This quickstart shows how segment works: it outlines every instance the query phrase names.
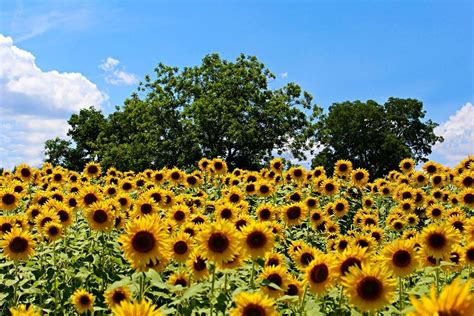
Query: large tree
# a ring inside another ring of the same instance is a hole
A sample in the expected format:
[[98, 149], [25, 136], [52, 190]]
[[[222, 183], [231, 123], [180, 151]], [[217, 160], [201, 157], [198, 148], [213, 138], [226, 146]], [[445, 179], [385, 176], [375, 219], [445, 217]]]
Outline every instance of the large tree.
[[317, 126], [316, 138], [323, 149], [313, 160], [312, 166], [322, 165], [331, 172], [336, 161], [342, 159], [346, 159], [352, 161], [356, 167], [366, 168], [372, 176], [379, 177], [387, 174], [389, 170], [397, 169], [399, 161], [405, 158], [412, 158], [417, 162], [423, 162], [431, 152], [431, 147], [437, 142], [443, 141], [442, 137], [436, 136], [433, 129], [438, 125], [430, 120], [423, 121], [425, 114], [422, 102], [415, 99], [390, 98], [382, 105], [370, 100], [364, 103], [359, 101], [338, 103], [331, 105], [328, 113], [321, 116]]
[[[154, 69], [155, 77], [147, 76], [136, 92], [106, 118], [92, 108], [73, 116], [69, 121], [72, 142], [57, 139], [46, 142], [46, 155], [50, 161], [80, 169], [86, 161], [100, 159], [105, 167], [114, 166], [122, 170], [142, 170], [146, 168], [155, 168], [177, 166], [185, 168], [194, 164], [202, 157], [223, 157], [231, 167], [257, 168], [275, 152], [290, 151], [295, 158], [304, 158], [304, 152], [311, 148], [316, 119], [321, 109], [312, 103], [312, 96], [292, 82], [278, 89], [271, 89], [268, 83], [276, 78], [256, 57], [241, 55], [233, 62], [221, 59], [216, 53], [204, 57], [201, 65], [181, 69], [160, 64]], [[70, 158], [72, 153], [76, 154], [72, 162]]]

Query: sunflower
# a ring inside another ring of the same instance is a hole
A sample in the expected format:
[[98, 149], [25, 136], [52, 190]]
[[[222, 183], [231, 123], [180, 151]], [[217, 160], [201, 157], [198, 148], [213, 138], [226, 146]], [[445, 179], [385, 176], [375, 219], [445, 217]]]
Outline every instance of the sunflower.
[[383, 262], [388, 268], [395, 276], [404, 277], [415, 271], [418, 265], [418, 261], [415, 255], [414, 247], [412, 242], [405, 240], [396, 240], [391, 243], [385, 246], [382, 252]]
[[88, 311], [93, 311], [94, 301], [95, 299], [93, 295], [83, 289], [79, 289], [75, 291], [71, 297], [72, 304], [73, 304], [77, 312], [80, 314], [86, 313]]
[[154, 214], [158, 211], [158, 207], [152, 198], [142, 197], [135, 201], [132, 208], [132, 217], [137, 217], [149, 215]]
[[271, 230], [265, 223], [257, 222], [252, 222], [247, 225], [243, 227], [240, 233], [241, 235], [241, 242], [243, 251], [253, 259], [261, 258], [269, 251], [273, 249], [274, 245], [274, 240], [273, 235]]
[[227, 260], [217, 263], [217, 265], [218, 269], [222, 270], [231, 269], [236, 269], [242, 266], [245, 258], [240, 254], [235, 254], [231, 259]]
[[171, 274], [168, 280], [168, 283], [174, 286], [180, 286], [184, 288], [188, 287], [190, 284], [190, 280], [188, 275], [186, 274], [188, 273], [180, 272], [173, 272], [175, 273]]
[[88, 162], [90, 163], [87, 163], [83, 171], [83, 173], [88, 179], [96, 178], [100, 177], [102, 172], [100, 164], [92, 162]]
[[240, 292], [234, 299], [236, 306], [234, 309], [230, 310], [230, 316], [275, 316], [279, 315], [275, 309], [273, 300], [269, 298], [261, 292], [250, 293], [246, 292]]
[[396, 281], [390, 275], [386, 269], [381, 266], [375, 266], [362, 265], [362, 267], [352, 266], [349, 271], [342, 279], [342, 283], [349, 298], [350, 304], [354, 305], [362, 311], [376, 311], [381, 309], [390, 304], [394, 297], [396, 286]]
[[62, 237], [63, 233], [63, 227], [60, 223], [56, 222], [48, 222], [43, 229], [43, 234], [47, 237], [50, 242], [52, 242]]
[[122, 301], [119, 306], [115, 307], [112, 311], [114, 316], [160, 316], [163, 314], [153, 304], [148, 301], [144, 300], [139, 302]]
[[445, 214], [445, 209], [442, 205], [437, 203], [437, 204], [430, 205], [426, 210], [426, 214], [432, 221], [437, 220], [443, 218], [444, 212]]
[[284, 266], [269, 266], [268, 267], [264, 267], [261, 273], [258, 278], [259, 282], [262, 282], [266, 285], [262, 285], [262, 289], [264, 293], [271, 297], [276, 298], [282, 296], [287, 289], [288, 281], [289, 281], [288, 277], [288, 273]]
[[285, 266], [285, 258], [283, 254], [273, 251], [267, 253], [264, 260], [264, 266]]
[[316, 228], [317, 227], [325, 220], [325, 217], [323, 213], [320, 209], [313, 209], [310, 214], [310, 218], [312, 226]]
[[211, 162], [212, 169], [214, 170], [216, 174], [222, 174], [220, 175], [227, 173], [227, 165], [225, 161], [219, 158], [214, 158]]
[[209, 271], [207, 267], [207, 260], [201, 256], [198, 251], [193, 251], [189, 257], [189, 258], [186, 263], [187, 268], [191, 271], [193, 276], [193, 280], [199, 281], [205, 278], [209, 275]]
[[87, 221], [92, 229], [98, 231], [107, 231], [114, 227], [115, 218], [114, 213], [111, 208], [111, 204], [104, 201], [102, 202], [97, 202], [91, 205], [88, 209], [84, 210], [84, 215]]
[[367, 183], [369, 179], [369, 175], [368, 171], [362, 168], [360, 168], [353, 170], [351, 173], [351, 178], [353, 185], [360, 188], [365, 186]]
[[351, 162], [347, 160], [339, 160], [335, 163], [334, 172], [335, 174], [340, 177], [348, 177], [352, 171], [353, 167], [352, 162]]
[[122, 192], [124, 192], [129, 193], [135, 189], [135, 185], [134, 182], [127, 178], [123, 179], [121, 179], [118, 184], [118, 186]]
[[112, 309], [118, 306], [124, 301], [130, 301], [131, 297], [131, 292], [129, 287], [127, 286], [121, 286], [109, 290], [104, 293], [105, 302], [110, 309]]
[[425, 163], [422, 168], [430, 175], [436, 174], [441, 168], [441, 167], [439, 164], [432, 161], [429, 161]]
[[132, 205], [132, 200], [129, 194], [127, 193], [121, 193], [114, 198], [114, 200], [118, 202], [122, 210], [129, 210]]
[[100, 193], [98, 189], [94, 186], [84, 186], [79, 193], [79, 203], [83, 208], [87, 208], [94, 204], [94, 203], [102, 201], [103, 199], [102, 193]]
[[36, 225], [38, 229], [38, 231], [40, 231], [44, 228], [47, 223], [52, 222], [60, 222], [59, 216], [57, 214], [53, 209], [42, 208], [41, 212], [40, 213], [36, 218]]
[[49, 207], [53, 209], [58, 217], [59, 217], [61, 223], [64, 227], [68, 227], [73, 224], [73, 220], [74, 220], [72, 211], [69, 206], [62, 202], [54, 201], [56, 200], [52, 200], [48, 202], [47, 201], [46, 207]]
[[33, 305], [29, 305], [27, 308], [25, 305], [22, 304], [15, 308], [10, 308], [10, 310], [11, 316], [40, 316], [40, 313], [35, 311], [35, 310]]
[[442, 315], [474, 315], [474, 295], [471, 291], [472, 284], [472, 280], [467, 280], [463, 285], [461, 279], [462, 278], [456, 278], [451, 284], [446, 286], [441, 292], [437, 298], [436, 295], [436, 290], [434, 285], [432, 285], [429, 297], [423, 297], [419, 300], [412, 297], [411, 302], [415, 310], [415, 311], [408, 314], [408, 316]]
[[19, 205], [20, 199], [20, 195], [16, 192], [14, 191], [13, 187], [11, 188], [5, 188], [1, 190], [0, 191], [0, 210], [8, 211], [13, 210]]
[[14, 225], [13, 218], [10, 216], [0, 216], [0, 237], [5, 234], [11, 232], [11, 231], [14, 227]]
[[287, 205], [283, 207], [282, 215], [284, 220], [288, 226], [294, 226], [300, 224], [303, 219], [307, 216], [307, 209], [305, 204], [301, 202], [299, 203], [294, 203]]
[[30, 167], [26, 164], [19, 164], [15, 169], [15, 173], [17, 177], [21, 178], [21, 180], [25, 182], [29, 182], [34, 176], [34, 173], [31, 167]]
[[136, 270], [143, 270], [149, 262], [155, 263], [155, 261], [165, 258], [168, 256], [166, 244], [168, 246], [168, 236], [164, 227], [160, 220], [152, 216], [135, 219], [127, 223], [125, 233], [118, 238], [125, 257]]
[[435, 258], [441, 258], [446, 255], [450, 252], [452, 247], [456, 241], [458, 236], [452, 227], [446, 224], [440, 224], [434, 223], [424, 228], [420, 237], [420, 241], [427, 254]]
[[280, 173], [283, 171], [284, 165], [282, 158], [276, 158], [270, 161], [270, 166], [272, 170], [276, 173]]
[[335, 274], [334, 267], [331, 263], [333, 261], [331, 255], [323, 254], [319, 254], [316, 258], [309, 263], [305, 270], [305, 278], [309, 285], [311, 291], [315, 294], [320, 295], [326, 293], [328, 289], [334, 285], [334, 282], [333, 282]]
[[474, 189], [472, 188], [467, 188], [465, 189], [464, 189], [459, 193], [458, 198], [461, 204], [469, 208], [474, 208]]
[[339, 191], [339, 185], [332, 179], [328, 179], [330, 178], [323, 180], [321, 184], [322, 194], [327, 196], [331, 196], [337, 194]]
[[11, 260], [17, 261], [18, 260], [25, 260], [34, 254], [34, 250], [35, 244], [33, 237], [30, 233], [19, 228], [12, 228], [9, 232], [5, 233], [2, 240], [0, 240], [0, 248], [2, 248], [4, 256]]
[[306, 178], [306, 172], [304, 168], [300, 166], [294, 166], [296, 167], [291, 167], [288, 171], [289, 176], [290, 174], [291, 179], [297, 183], [301, 183], [305, 182]]
[[184, 232], [178, 232], [170, 241], [169, 248], [169, 253], [171, 253], [174, 260], [178, 262], [185, 262], [190, 254], [192, 250], [193, 246], [193, 241], [190, 235]]
[[407, 173], [409, 173], [414, 170], [416, 164], [414, 160], [410, 158], [406, 158], [402, 160], [399, 165], [401, 171], [406, 174]]
[[267, 197], [271, 196], [274, 192], [275, 190], [274, 186], [269, 183], [265, 181], [261, 180], [262, 181], [258, 181], [255, 183], [256, 189], [256, 194], [261, 197]]
[[348, 272], [350, 267], [355, 266], [361, 268], [362, 264], [366, 262], [366, 249], [358, 247], [349, 247], [342, 252], [343, 253], [338, 253], [336, 257], [336, 270], [339, 276], [344, 277]]
[[199, 253], [201, 253], [203, 257], [210, 261], [217, 263], [219, 262], [231, 260], [234, 255], [237, 254], [240, 248], [238, 232], [231, 223], [225, 221], [221, 221], [206, 225], [197, 237], [197, 241]]
[[336, 200], [333, 203], [333, 208], [334, 214], [338, 217], [342, 217], [348, 213], [349, 209], [349, 204], [347, 200], [341, 198]]

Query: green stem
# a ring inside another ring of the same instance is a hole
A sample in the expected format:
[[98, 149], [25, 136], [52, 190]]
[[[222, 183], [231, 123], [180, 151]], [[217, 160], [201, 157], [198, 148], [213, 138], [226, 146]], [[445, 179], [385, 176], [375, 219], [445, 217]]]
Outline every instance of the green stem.
[[341, 312], [342, 312], [342, 308], [343, 292], [343, 288], [341, 285], [340, 290], [338, 304], [338, 311]]
[[146, 277], [145, 272], [142, 272], [141, 277], [140, 275], [139, 290], [139, 300], [142, 301], [144, 297], [145, 293], [145, 281]]
[[254, 289], [255, 287], [255, 260], [252, 260], [252, 264], [251, 277], [251, 289]]
[[211, 288], [210, 305], [210, 316], [214, 315], [213, 314], [213, 310], [214, 306], [213, 302], [214, 296], [215, 278], [216, 269], [214, 265], [212, 268], [212, 275]]
[[402, 312], [404, 308], [403, 299], [404, 293], [403, 282], [403, 278], [401, 277], [399, 277], [399, 305], [400, 315], [402, 315]]
[[439, 278], [439, 267], [436, 267], [435, 271], [436, 287], [436, 292], [438, 296], [439, 294], [440, 281]]
[[304, 291], [303, 295], [302, 300], [299, 311], [302, 316], [305, 308], [305, 307], [307, 292], [308, 287], [306, 285]]
[[227, 293], [227, 288], [228, 276], [226, 272], [224, 275], [224, 293], [228, 294]]
[[[54, 272], [54, 282], [55, 300], [55, 314], [56, 312], [57, 307], [59, 304], [59, 299], [60, 301], [58, 290], [57, 278]], [[55, 273], [58, 269], [56, 263], [56, 244], [53, 240], [53, 263], [54, 271]]]
[[19, 265], [18, 261], [14, 261], [15, 270], [14, 275], [15, 278], [18, 277], [18, 281], [14, 284], [14, 292], [12, 304], [14, 306], [18, 305], [17, 304], [17, 299], [18, 289], [18, 285], [20, 281], [20, 278], [18, 266]]

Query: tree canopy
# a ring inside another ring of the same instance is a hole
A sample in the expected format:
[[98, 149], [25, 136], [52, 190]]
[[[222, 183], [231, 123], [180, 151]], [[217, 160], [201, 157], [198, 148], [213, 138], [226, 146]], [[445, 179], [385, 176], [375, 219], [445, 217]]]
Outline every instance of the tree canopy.
[[425, 161], [427, 156], [431, 153], [431, 148], [436, 142], [443, 141], [443, 138], [435, 135], [434, 128], [438, 125], [430, 120], [422, 121], [425, 115], [422, 102], [414, 99], [389, 98], [383, 105], [371, 100], [364, 103], [359, 101], [335, 103], [329, 107], [328, 113], [321, 116], [317, 124], [315, 136], [323, 149], [314, 158], [312, 162], [313, 166], [323, 165], [328, 171], [332, 171], [334, 164], [337, 160], [344, 159], [352, 161], [355, 167], [366, 168], [372, 176], [377, 177], [385, 175], [391, 170], [397, 169], [400, 161], [405, 158], [413, 158], [417, 163]]
[[121, 170], [138, 170], [175, 166], [185, 168], [194, 164], [202, 157], [223, 157], [231, 167], [257, 169], [276, 152], [290, 152], [295, 158], [303, 159], [305, 151], [311, 149], [316, 120], [322, 110], [312, 102], [312, 96], [295, 83], [290, 83], [278, 89], [271, 89], [268, 84], [276, 77], [256, 57], [241, 55], [233, 62], [221, 59], [217, 53], [203, 57], [202, 65], [180, 69], [160, 64], [154, 69], [155, 79], [147, 75], [136, 92], [111, 114], [106, 117], [92, 106], [70, 117], [68, 135], [72, 140], [55, 139], [49, 140], [44, 144], [47, 161], [77, 170], [81, 170], [86, 162], [100, 160], [104, 167], [114, 166]]

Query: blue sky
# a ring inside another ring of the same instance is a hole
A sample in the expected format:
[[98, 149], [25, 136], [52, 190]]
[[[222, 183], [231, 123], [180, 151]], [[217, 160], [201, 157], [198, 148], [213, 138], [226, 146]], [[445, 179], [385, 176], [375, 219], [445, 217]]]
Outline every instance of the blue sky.
[[[383, 103], [389, 96], [418, 98], [424, 102], [428, 117], [442, 125], [437, 132], [445, 136], [449, 142], [436, 148], [433, 159], [453, 165], [457, 159], [474, 152], [473, 70], [473, 5], [469, 1], [157, 1], [2, 1], [0, 5], [0, 32], [3, 36], [3, 58], [20, 65], [0, 73], [0, 97], [4, 99], [2, 107], [4, 117], [0, 126], [0, 164], [9, 165], [25, 160], [37, 164], [41, 159], [41, 139], [55, 135], [63, 135], [66, 128], [63, 121], [73, 112], [92, 103], [109, 112], [136, 89], [136, 83], [146, 74], [150, 74], [159, 62], [174, 66], [197, 65], [205, 54], [219, 52], [224, 58], [233, 59], [240, 53], [255, 55], [279, 77], [271, 84], [275, 88], [293, 80], [313, 95], [316, 103], [326, 108], [333, 102], [373, 99]], [[22, 144], [22, 135], [38, 134]], [[55, 98], [41, 95], [42, 91], [57, 94]], [[19, 50], [30, 53], [34, 58], [24, 56]], [[40, 86], [45, 82], [55, 82], [46, 86]]]

